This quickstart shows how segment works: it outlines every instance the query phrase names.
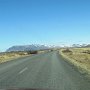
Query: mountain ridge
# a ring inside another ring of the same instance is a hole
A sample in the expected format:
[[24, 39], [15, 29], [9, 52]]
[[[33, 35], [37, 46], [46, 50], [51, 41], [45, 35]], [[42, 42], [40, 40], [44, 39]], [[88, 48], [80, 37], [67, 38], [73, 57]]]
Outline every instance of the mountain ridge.
[[11, 47], [6, 50], [7, 52], [16, 51], [31, 51], [40, 50], [49, 49], [51, 47], [44, 45], [39, 45], [34, 44], [30, 45], [16, 45]]

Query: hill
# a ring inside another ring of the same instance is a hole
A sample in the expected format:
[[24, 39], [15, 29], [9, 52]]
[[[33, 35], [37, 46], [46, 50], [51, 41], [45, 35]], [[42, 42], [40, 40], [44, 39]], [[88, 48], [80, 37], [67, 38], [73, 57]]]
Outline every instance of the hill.
[[23, 45], [17, 46], [13, 46], [6, 50], [7, 52], [16, 51], [31, 51], [40, 50], [49, 49], [49, 47], [44, 45], [37, 45], [31, 44], [33, 45]]

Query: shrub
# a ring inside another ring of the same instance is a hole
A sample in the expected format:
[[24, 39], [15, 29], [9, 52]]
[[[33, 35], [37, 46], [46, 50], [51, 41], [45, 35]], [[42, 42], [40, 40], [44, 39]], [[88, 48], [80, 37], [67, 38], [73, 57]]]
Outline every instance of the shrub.
[[85, 50], [87, 51], [83, 51], [82, 53], [90, 54], [90, 50]]
[[61, 52], [65, 53], [69, 53], [67, 52], [72, 53], [72, 51], [71, 50], [67, 48], [68, 49], [66, 49]]
[[27, 51], [28, 54], [37, 54], [39, 52], [37, 51]]

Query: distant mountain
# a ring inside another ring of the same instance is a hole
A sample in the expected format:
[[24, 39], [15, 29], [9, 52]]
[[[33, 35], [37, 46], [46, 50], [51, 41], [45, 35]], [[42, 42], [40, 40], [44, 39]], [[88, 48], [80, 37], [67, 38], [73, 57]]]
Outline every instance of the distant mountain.
[[44, 45], [37, 45], [31, 44], [33, 45], [27, 45], [17, 46], [13, 46], [6, 50], [7, 52], [16, 51], [27, 51], [32, 50], [30, 51], [38, 50], [49, 49], [49, 47]]
[[74, 44], [71, 46], [77, 48], [80, 47], [82, 46], [79, 44]]
[[81, 47], [85, 48], [86, 47], [90, 47], [90, 44], [73, 44], [72, 47]]
[[90, 47], [90, 44], [89, 44], [84, 47]]

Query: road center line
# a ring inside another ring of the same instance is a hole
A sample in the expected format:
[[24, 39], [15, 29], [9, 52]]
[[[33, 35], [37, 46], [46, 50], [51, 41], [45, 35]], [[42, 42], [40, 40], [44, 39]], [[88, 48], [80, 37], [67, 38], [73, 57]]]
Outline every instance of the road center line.
[[28, 69], [27, 67], [23, 69], [18, 73], [21, 74]]

